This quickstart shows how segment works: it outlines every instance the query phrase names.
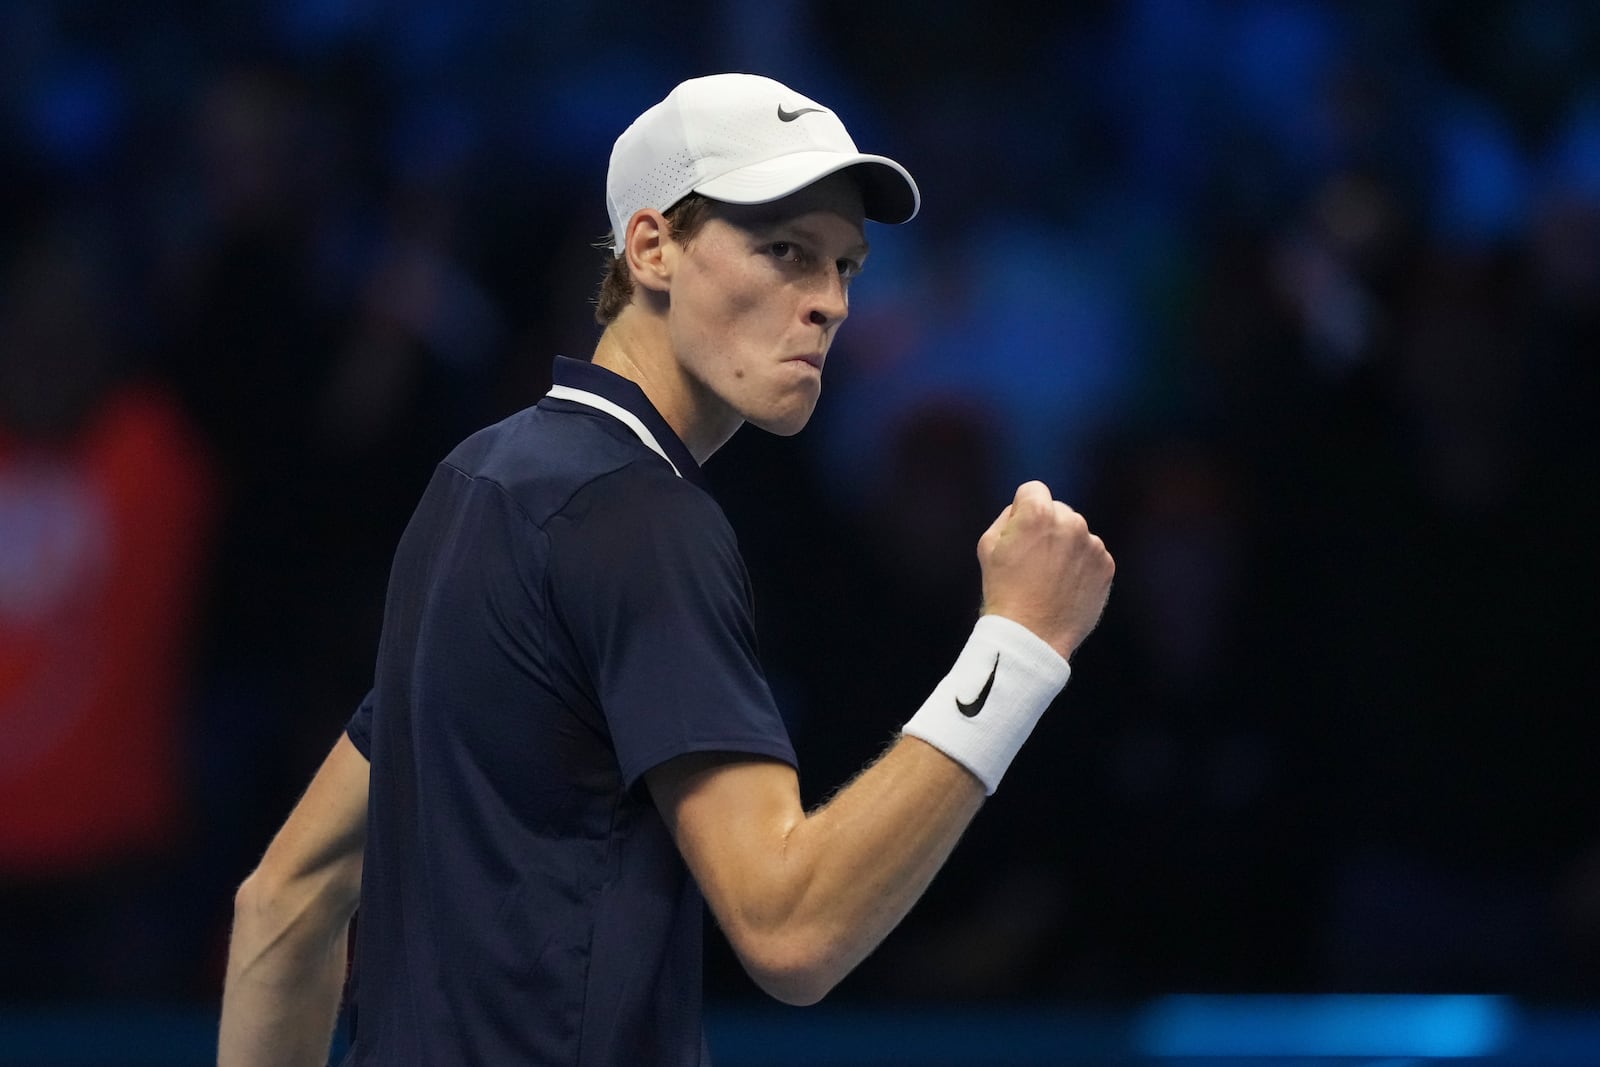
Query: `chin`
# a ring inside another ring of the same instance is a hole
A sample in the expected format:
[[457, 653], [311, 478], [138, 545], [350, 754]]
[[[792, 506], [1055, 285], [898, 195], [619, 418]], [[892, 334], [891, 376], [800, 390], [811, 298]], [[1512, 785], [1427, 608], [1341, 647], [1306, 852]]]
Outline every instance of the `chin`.
[[778, 436], [787, 437], [796, 435], [808, 424], [815, 409], [814, 402], [799, 410], [780, 412], [761, 418], [748, 418], [747, 421], [764, 431]]

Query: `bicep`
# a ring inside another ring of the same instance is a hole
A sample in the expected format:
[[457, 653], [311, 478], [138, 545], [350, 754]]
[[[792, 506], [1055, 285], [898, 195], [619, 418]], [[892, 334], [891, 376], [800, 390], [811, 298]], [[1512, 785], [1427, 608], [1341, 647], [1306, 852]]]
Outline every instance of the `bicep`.
[[763, 925], [779, 917], [770, 912], [782, 908], [786, 846], [790, 833], [805, 820], [795, 769], [782, 761], [731, 753], [698, 753], [678, 757], [647, 771], [645, 778], [654, 801], [714, 914], [733, 939], [746, 924]]
[[682, 756], [647, 772], [646, 778], [656, 802], [721, 929], [750, 976], [769, 994], [786, 1003], [801, 1005], [817, 1002], [844, 972], [831, 964], [839, 957], [830, 934], [834, 925], [818, 901], [831, 895], [826, 886], [818, 886], [814, 851], [801, 840], [809, 821], [801, 805], [796, 771], [786, 763], [729, 753]]
[[268, 848], [256, 875], [280, 886], [314, 889], [340, 910], [353, 912], [359, 893], [367, 825], [369, 763], [346, 735], [342, 733], [292, 812]]

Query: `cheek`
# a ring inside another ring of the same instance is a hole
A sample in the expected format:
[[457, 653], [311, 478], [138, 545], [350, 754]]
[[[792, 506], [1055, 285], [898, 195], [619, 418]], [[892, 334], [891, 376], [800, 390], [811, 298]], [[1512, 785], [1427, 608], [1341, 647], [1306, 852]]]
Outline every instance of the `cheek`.
[[781, 310], [773, 292], [745, 274], [731, 272], [716, 284], [714, 309], [707, 323], [736, 375], [743, 377], [746, 371], [744, 360], [758, 356], [778, 342], [781, 325]]
[[783, 347], [786, 327], [786, 296], [780, 278], [741, 248], [706, 245], [685, 278], [686, 288], [675, 326], [679, 353], [701, 374], [728, 384], [747, 380], [772, 361], [772, 354]]
[[768, 300], [763, 288], [745, 272], [731, 272], [722, 282], [720, 291], [724, 294], [724, 308], [728, 321], [735, 323], [762, 318], [766, 312]]

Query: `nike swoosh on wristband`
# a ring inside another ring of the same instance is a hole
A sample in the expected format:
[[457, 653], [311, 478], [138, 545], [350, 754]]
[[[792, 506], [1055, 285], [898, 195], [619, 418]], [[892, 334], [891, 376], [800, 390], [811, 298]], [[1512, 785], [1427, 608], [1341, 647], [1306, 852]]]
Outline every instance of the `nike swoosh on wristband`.
[[822, 113], [824, 109], [812, 107], [805, 107], [792, 111], [786, 111], [781, 104], [777, 106], [777, 115], [780, 121], [785, 122], [791, 122], [806, 113]]
[[984, 706], [991, 692], [996, 676], [1000, 655], [997, 651], [993, 666], [987, 680], [979, 693], [972, 703], [963, 702], [957, 696], [956, 703], [958, 711], [964, 716], [971, 718], [977, 716]]

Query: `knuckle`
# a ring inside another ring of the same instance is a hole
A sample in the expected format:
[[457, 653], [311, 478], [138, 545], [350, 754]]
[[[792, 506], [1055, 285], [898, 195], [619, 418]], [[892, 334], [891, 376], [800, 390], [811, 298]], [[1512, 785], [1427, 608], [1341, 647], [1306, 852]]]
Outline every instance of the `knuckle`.
[[1043, 482], [1035, 480], [1024, 483], [1018, 490], [1016, 497], [1016, 502], [1019, 506], [1035, 512], [1046, 511], [1053, 502], [1052, 494], [1048, 488]]

